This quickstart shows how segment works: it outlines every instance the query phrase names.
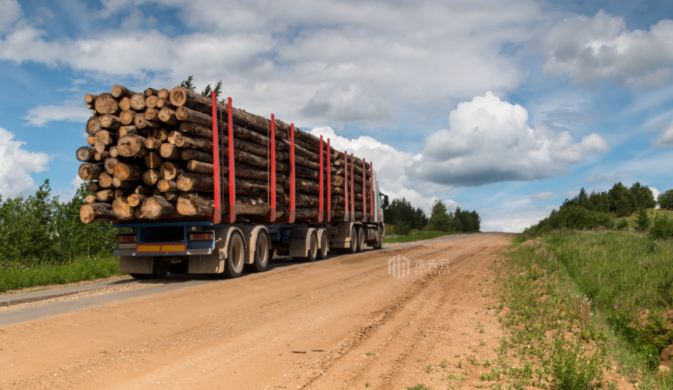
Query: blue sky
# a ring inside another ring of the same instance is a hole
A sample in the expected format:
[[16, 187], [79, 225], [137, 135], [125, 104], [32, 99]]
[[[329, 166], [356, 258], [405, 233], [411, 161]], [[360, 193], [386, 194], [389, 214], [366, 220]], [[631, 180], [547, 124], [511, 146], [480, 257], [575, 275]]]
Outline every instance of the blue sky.
[[414, 205], [428, 210], [434, 199], [481, 212], [484, 230], [521, 231], [583, 188], [603, 191], [619, 180], [630, 186], [636, 180], [662, 191], [672, 188], [669, 171], [673, 161], [673, 2], [593, 1], [552, 2], [528, 0], [373, 1], [319, 0], [308, 3], [294, 0], [232, 2], [209, 0], [179, 1], [175, 0], [31, 1], [0, 0], [0, 193], [4, 198], [30, 193], [48, 177], [56, 194], [71, 197], [77, 183], [75, 149], [85, 144], [84, 123], [90, 114], [84, 109], [83, 94], [105, 92], [118, 83], [140, 92], [148, 87], [171, 88], [193, 73], [199, 88], [222, 79], [225, 94], [234, 98], [234, 105], [267, 117], [271, 113], [304, 129], [332, 137], [333, 144], [374, 161], [384, 193], [410, 199]]

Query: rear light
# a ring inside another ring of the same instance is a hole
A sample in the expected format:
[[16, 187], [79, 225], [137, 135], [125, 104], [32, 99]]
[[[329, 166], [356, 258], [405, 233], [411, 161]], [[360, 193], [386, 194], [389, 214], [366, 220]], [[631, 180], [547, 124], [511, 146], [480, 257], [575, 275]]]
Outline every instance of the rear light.
[[212, 241], [213, 239], [213, 233], [197, 233], [199, 234], [193, 233], [195, 234], [189, 234], [189, 240], [192, 241]]
[[120, 243], [135, 243], [136, 241], [136, 235], [134, 234], [132, 235], [117, 235], [117, 242]]

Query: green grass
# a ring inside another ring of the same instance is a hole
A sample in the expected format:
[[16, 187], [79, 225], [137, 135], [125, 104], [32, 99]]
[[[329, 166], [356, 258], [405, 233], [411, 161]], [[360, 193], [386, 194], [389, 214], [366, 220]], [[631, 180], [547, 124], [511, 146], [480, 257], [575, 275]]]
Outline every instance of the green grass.
[[108, 277], [115, 275], [119, 275], [118, 270], [118, 261], [113, 258], [91, 259], [85, 258], [83, 259], [78, 259], [70, 263], [61, 265], [39, 265], [31, 267], [27, 267], [17, 264], [10, 264], [4, 263], [0, 264], [0, 292], [28, 287], [70, 283]]
[[384, 239], [384, 243], [402, 243], [423, 240], [431, 239], [439, 237], [448, 235], [463, 234], [471, 234], [469, 233], [455, 233], [432, 231], [415, 231], [407, 236], [396, 235], [386, 236]]
[[673, 389], [673, 379], [658, 376], [659, 354], [663, 348], [673, 343], [673, 328], [670, 324], [670, 308], [673, 303], [673, 272], [671, 265], [673, 240], [654, 240], [644, 234], [625, 232], [582, 232], [570, 231], [552, 233], [538, 238], [532, 246], [520, 246], [522, 238], [515, 238], [506, 258], [498, 266], [501, 301], [510, 309], [499, 318], [509, 333], [498, 348], [499, 357], [496, 369], [503, 374], [501, 380], [517, 388], [545, 383], [553, 388], [568, 389], [596, 386], [614, 388], [616, 379], [623, 378], [637, 384], [639, 389]]

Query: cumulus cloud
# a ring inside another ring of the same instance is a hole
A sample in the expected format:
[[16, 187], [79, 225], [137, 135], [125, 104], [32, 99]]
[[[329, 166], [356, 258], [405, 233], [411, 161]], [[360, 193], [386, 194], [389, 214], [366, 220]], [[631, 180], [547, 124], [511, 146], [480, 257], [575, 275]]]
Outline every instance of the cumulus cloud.
[[670, 123], [662, 132], [658, 139], [654, 142], [655, 146], [662, 147], [673, 147], [673, 123]]
[[501, 100], [490, 91], [483, 96], [477, 96], [472, 101], [460, 103], [457, 108], [449, 114], [450, 129], [439, 131], [429, 136], [422, 157], [406, 168], [406, 175], [412, 179], [453, 186], [476, 186], [505, 181], [526, 181], [547, 178], [564, 172], [566, 163], [576, 163], [582, 161], [587, 154], [607, 151], [609, 147], [606, 141], [598, 134], [592, 134], [583, 138], [580, 143], [573, 143], [569, 133], [563, 132], [559, 136], [544, 126], [533, 129], [528, 124], [528, 113], [525, 108]]
[[0, 12], [0, 34], [10, 29], [15, 22], [21, 18], [22, 11], [20, 6], [16, 0], [0, 0], [0, 10], [3, 12]]
[[520, 233], [526, 228], [538, 223], [541, 220], [547, 217], [556, 206], [538, 206], [526, 205], [515, 209], [505, 210], [490, 208], [477, 210], [482, 219], [481, 230], [485, 232], [497, 231], [498, 232], [505, 232]]
[[30, 152], [23, 149], [24, 142], [14, 140], [14, 134], [6, 129], [0, 128], [0, 194], [3, 198], [12, 197], [22, 194], [28, 194], [33, 192], [37, 188], [30, 173], [38, 173], [47, 170], [48, 157], [47, 154], [39, 152]]
[[610, 15], [601, 10], [594, 17], [580, 16], [565, 19], [552, 28], [546, 35], [535, 40], [534, 46], [545, 52], [547, 56], [544, 70], [554, 75], [569, 75], [579, 85], [597, 80], [603, 80], [626, 86], [658, 88], [670, 82], [673, 63], [673, 20], [665, 19], [651, 26], [649, 30], [628, 30], [623, 18]]
[[91, 112], [83, 107], [79, 104], [73, 103], [67, 103], [62, 105], [53, 105], [39, 106], [29, 110], [27, 114], [23, 119], [27, 120], [30, 125], [43, 127], [50, 121], [62, 121], [64, 120], [76, 122], [84, 122], [91, 117]]
[[[411, 1], [390, 1], [376, 0], [363, 2], [323, 0], [308, 3], [296, 0], [225, 2], [210, 0], [179, 1], [129, 0], [104, 0], [98, 17], [122, 17], [127, 28], [110, 29], [76, 38], [51, 38], [48, 33], [24, 22], [0, 40], [0, 58], [18, 63], [34, 61], [52, 66], [68, 66], [75, 70], [98, 72], [116, 77], [153, 78], [157, 86], [173, 86], [190, 74], [196, 74], [199, 84], [223, 79], [227, 95], [236, 97], [237, 103], [254, 112], [273, 112], [292, 116], [310, 125], [318, 125], [326, 122], [386, 121], [404, 105], [410, 110], [450, 98], [467, 99], [488, 90], [503, 91], [518, 87], [527, 78], [516, 58], [516, 51], [502, 49], [521, 47], [533, 34], [534, 22], [545, 17], [535, 0], [514, 0], [498, 3], [491, 0]], [[175, 11], [191, 32], [181, 35], [167, 35], [148, 27], [148, 18], [136, 10], [139, 5], [169, 7]]]
[[556, 197], [556, 194], [553, 192], [536, 192], [531, 195], [531, 199], [536, 202], [541, 202], [550, 200]]

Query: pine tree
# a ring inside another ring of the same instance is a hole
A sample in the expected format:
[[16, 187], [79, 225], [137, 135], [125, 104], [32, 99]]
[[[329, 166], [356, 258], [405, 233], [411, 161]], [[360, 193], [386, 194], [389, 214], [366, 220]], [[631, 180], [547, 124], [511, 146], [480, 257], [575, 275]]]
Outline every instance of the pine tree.
[[639, 230], [644, 231], [648, 229], [651, 223], [651, 222], [645, 210], [641, 208], [638, 212], [638, 218], [636, 222]]
[[195, 90], [195, 86], [193, 84], [193, 75], [190, 75], [188, 78], [180, 83], [180, 87], [182, 87], [190, 91], [194, 91]]

